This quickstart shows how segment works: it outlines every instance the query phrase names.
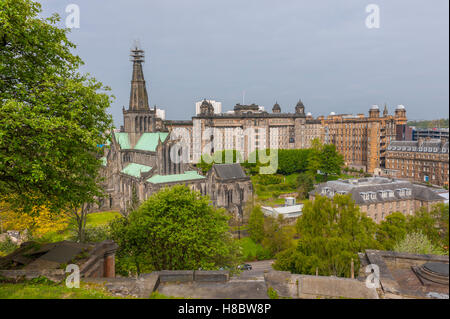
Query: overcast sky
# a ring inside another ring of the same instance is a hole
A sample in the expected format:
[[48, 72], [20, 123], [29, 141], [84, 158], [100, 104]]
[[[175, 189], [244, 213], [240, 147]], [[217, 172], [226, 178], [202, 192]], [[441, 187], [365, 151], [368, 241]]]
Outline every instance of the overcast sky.
[[[67, 16], [66, 6], [73, 3], [80, 7], [80, 28], [71, 30], [70, 39], [78, 46], [76, 52], [85, 62], [83, 69], [111, 88], [116, 100], [111, 109], [117, 127], [122, 124], [122, 106], [128, 106], [132, 66], [129, 60], [129, 51], [135, 39], [139, 40], [146, 55], [144, 70], [150, 103], [166, 110], [166, 119], [190, 119], [195, 111], [195, 102], [204, 98], [213, 99], [223, 102], [223, 110], [231, 110], [236, 103], [242, 103], [244, 90], [246, 104], [256, 103], [270, 110], [277, 100], [284, 112], [293, 112], [298, 99], [302, 99], [306, 108], [313, 116], [326, 115], [333, 111], [337, 113], [367, 113], [370, 105], [387, 103], [391, 113], [397, 104], [406, 105], [408, 119], [430, 119], [448, 116], [449, 94], [449, 14], [449, 0], [385, 0], [340, 0], [280, 0], [69, 0], [41, 0], [45, 16], [55, 12], [61, 15], [63, 25]], [[380, 29], [366, 28], [366, 6], [372, 3], [380, 6]]]

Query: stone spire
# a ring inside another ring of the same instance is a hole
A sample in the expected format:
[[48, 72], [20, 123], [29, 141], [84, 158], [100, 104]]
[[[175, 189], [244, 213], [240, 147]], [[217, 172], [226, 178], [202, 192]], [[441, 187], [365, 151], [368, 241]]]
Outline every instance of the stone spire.
[[144, 61], [144, 51], [138, 48], [137, 44], [131, 52], [130, 56], [133, 63], [133, 71], [131, 83], [131, 87], [129, 109], [130, 111], [135, 110], [149, 110], [149, 104], [147, 91], [142, 68], [142, 64]]

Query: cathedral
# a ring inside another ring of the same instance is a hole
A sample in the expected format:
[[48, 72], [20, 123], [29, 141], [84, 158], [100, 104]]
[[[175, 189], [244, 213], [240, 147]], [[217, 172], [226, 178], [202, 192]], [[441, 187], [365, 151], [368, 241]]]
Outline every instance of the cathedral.
[[150, 109], [149, 100], [142, 65], [144, 61], [144, 51], [136, 48], [131, 51], [131, 59], [133, 66], [129, 104], [128, 109], [123, 108], [123, 125], [120, 130], [112, 133], [112, 139], [105, 148], [105, 154], [103, 158], [103, 172], [105, 179], [105, 189], [107, 196], [100, 205], [100, 209], [118, 209], [124, 212], [130, 207], [133, 198], [137, 198], [141, 202], [164, 187], [168, 187], [178, 184], [183, 184], [196, 191], [209, 196], [214, 206], [225, 208], [235, 214], [241, 213], [243, 204], [252, 197], [252, 184], [250, 179], [244, 172], [240, 164], [215, 164], [207, 174], [202, 174], [200, 170], [187, 160], [182, 160], [182, 154], [177, 138], [172, 137], [163, 119], [158, 116], [156, 108]]

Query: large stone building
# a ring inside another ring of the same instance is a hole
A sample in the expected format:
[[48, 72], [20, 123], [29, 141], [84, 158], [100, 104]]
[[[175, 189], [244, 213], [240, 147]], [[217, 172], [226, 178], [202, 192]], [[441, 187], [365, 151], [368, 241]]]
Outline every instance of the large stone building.
[[386, 149], [390, 142], [396, 140], [397, 135], [406, 125], [406, 111], [404, 106], [400, 105], [395, 111], [395, 115], [389, 115], [386, 106], [381, 117], [379, 106], [373, 106], [369, 111], [368, 117], [363, 114], [353, 115], [331, 113], [328, 117], [320, 116], [314, 119], [310, 113], [305, 114], [305, 105], [300, 101], [296, 104], [294, 113], [283, 113], [278, 102], [273, 106], [272, 113], [264, 112], [261, 107], [255, 104], [247, 105], [235, 105], [234, 110], [225, 113], [217, 114], [209, 101], [204, 100], [200, 107], [200, 113], [192, 118], [192, 121], [166, 121], [166, 125], [171, 132], [176, 132], [175, 136], [183, 137], [191, 162], [196, 163], [203, 154], [211, 154], [216, 151], [234, 149], [239, 150], [245, 159], [257, 149], [299, 149], [311, 147], [312, 140], [316, 138], [325, 143], [332, 143], [343, 156], [346, 164], [351, 167], [378, 174], [385, 167]]
[[367, 118], [364, 114], [352, 115], [336, 115], [333, 113], [326, 118], [321, 119], [325, 134], [324, 142], [334, 144], [339, 152], [344, 156], [344, 160], [347, 165], [355, 168], [362, 169], [370, 173], [378, 173], [380, 169], [385, 167], [386, 149], [390, 142], [396, 139], [397, 131], [402, 125], [406, 125], [406, 111], [404, 106], [400, 105], [395, 109], [395, 115], [388, 115], [387, 105], [385, 107], [381, 117], [379, 106], [373, 105], [369, 111], [369, 115]]
[[310, 199], [314, 200], [317, 195], [333, 198], [337, 194], [346, 195], [350, 195], [351, 197], [364, 213], [378, 223], [385, 219], [388, 215], [394, 212], [401, 212], [406, 216], [411, 215], [422, 207], [426, 207], [428, 211], [435, 203], [442, 203], [445, 199], [439, 195], [429, 187], [417, 185], [405, 180], [392, 179], [384, 177], [373, 177], [369, 178], [331, 181], [317, 185], [314, 190], [310, 192]]
[[244, 201], [248, 200], [252, 193], [252, 186], [250, 178], [246, 176], [239, 164], [223, 165], [215, 165], [211, 171], [204, 177], [188, 160], [183, 160], [183, 155], [179, 145], [179, 139], [169, 138], [169, 131], [165, 124], [171, 125], [157, 116], [156, 108], [152, 109], [149, 106], [148, 96], [142, 68], [144, 57], [143, 51], [136, 48], [132, 52], [133, 71], [131, 85], [129, 108], [123, 109], [124, 125], [119, 132], [113, 132], [111, 141], [105, 149], [104, 166], [104, 174], [106, 178], [106, 190], [109, 196], [102, 204], [103, 208], [119, 208], [125, 211], [135, 195], [141, 201], [146, 199], [151, 195], [164, 187], [180, 184], [188, 185], [191, 189], [199, 191], [204, 195], [209, 195], [214, 205], [238, 212]]
[[294, 149], [310, 147], [312, 139], [323, 136], [320, 121], [306, 116], [303, 103], [299, 101], [295, 109], [295, 113], [282, 113], [279, 105], [275, 104], [272, 113], [265, 112], [257, 104], [247, 105], [236, 104], [232, 112], [215, 114], [213, 106], [205, 99], [200, 107], [200, 114], [192, 118], [192, 154], [191, 158], [193, 162], [197, 162], [203, 154], [211, 154], [216, 151], [236, 149], [240, 151], [244, 158], [248, 158], [251, 153], [258, 149]]
[[442, 139], [421, 139], [418, 141], [394, 141], [389, 144], [386, 154], [386, 168], [383, 172], [389, 176], [404, 178], [418, 182], [428, 182], [435, 185], [444, 186], [449, 184], [449, 144], [448, 140]]

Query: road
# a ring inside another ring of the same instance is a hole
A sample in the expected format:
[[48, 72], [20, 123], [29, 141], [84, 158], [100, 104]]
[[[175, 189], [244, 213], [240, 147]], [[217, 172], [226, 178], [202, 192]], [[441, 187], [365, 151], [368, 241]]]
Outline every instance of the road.
[[240, 275], [235, 276], [231, 279], [236, 280], [260, 280], [264, 278], [264, 272], [272, 269], [272, 265], [274, 261], [275, 260], [266, 260], [264, 261], [246, 262], [252, 266], [252, 270], [243, 270]]

